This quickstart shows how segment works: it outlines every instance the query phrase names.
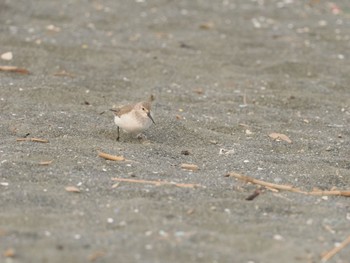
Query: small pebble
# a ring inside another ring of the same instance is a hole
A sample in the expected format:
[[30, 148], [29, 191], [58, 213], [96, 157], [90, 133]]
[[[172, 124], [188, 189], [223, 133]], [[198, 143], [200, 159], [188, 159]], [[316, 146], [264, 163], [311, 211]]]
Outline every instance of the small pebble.
[[350, 213], [347, 213], [346, 215], [346, 219], [349, 220], [350, 220]]
[[279, 241], [283, 240], [284, 238], [280, 235], [277, 234], [273, 236], [273, 239]]
[[7, 53], [3, 53], [1, 56], [1, 60], [2, 59], [7, 61], [12, 60], [13, 56], [12, 52], [5, 52]]
[[277, 178], [274, 179], [274, 182], [277, 183], [281, 183], [282, 182], [282, 178], [277, 177]]
[[190, 152], [187, 150], [182, 150], [181, 153], [183, 155], [190, 155]]
[[120, 224], [118, 225], [123, 227], [127, 225], [126, 221], [122, 221], [119, 223]]
[[153, 232], [149, 230], [150, 231], [146, 231], [145, 234], [145, 236], [150, 236], [154, 233]]
[[167, 237], [168, 235], [168, 233], [163, 230], [160, 230], [159, 233], [159, 235], [163, 237]]
[[175, 231], [175, 236], [177, 237], [181, 237], [185, 235], [185, 232], [181, 231], [177, 231], [176, 233]]
[[311, 218], [307, 220], [306, 223], [308, 225], [312, 225], [313, 223], [313, 218], [312, 220]]
[[152, 250], [153, 248], [154, 247], [150, 244], [148, 244], [144, 247], [148, 250]]
[[252, 132], [248, 129], [246, 129], [245, 132], [246, 135], [252, 135], [254, 133]]
[[318, 25], [322, 27], [327, 26], [328, 22], [327, 24], [327, 21], [323, 20], [321, 20], [317, 23], [320, 24]]

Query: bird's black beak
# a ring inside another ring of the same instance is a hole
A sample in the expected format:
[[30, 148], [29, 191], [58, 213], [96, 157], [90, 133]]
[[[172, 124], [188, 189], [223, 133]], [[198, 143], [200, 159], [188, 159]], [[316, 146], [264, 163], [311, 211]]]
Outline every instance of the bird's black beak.
[[155, 123], [149, 111], [147, 114], [147, 115], [152, 121], [154, 123], [155, 125]]

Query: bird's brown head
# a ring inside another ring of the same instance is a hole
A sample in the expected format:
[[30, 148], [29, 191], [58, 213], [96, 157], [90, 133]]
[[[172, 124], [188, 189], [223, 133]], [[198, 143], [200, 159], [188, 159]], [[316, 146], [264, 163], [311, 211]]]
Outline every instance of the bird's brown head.
[[149, 102], [141, 102], [136, 105], [137, 109], [139, 109], [140, 110], [142, 115], [146, 116], [151, 119], [154, 124], [155, 124], [155, 123], [151, 115], [151, 103]]

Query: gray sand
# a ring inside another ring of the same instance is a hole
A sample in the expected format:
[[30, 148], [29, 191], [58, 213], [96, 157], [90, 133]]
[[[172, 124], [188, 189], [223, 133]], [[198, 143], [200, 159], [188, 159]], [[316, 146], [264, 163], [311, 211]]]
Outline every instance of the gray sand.
[[[319, 262], [322, 253], [331, 249], [350, 235], [350, 207], [348, 197], [310, 196], [287, 192], [276, 193], [266, 190], [253, 201], [244, 200], [257, 188], [223, 175], [233, 171], [273, 183], [292, 184], [304, 190], [337, 188], [350, 190], [350, 91], [350, 5], [348, 0], [320, 1], [238, 1], [172, 1], [168, 0], [118, 1], [81, 1], [75, 0], [53, 1], [21, 1], [1, 0], [0, 5], [0, 54], [11, 51], [14, 58], [10, 61], [0, 60], [0, 65], [12, 65], [30, 70], [28, 75], [0, 71], [0, 262], [146, 262]], [[148, 139], [142, 142], [122, 132], [120, 142], [116, 142], [116, 128], [109, 107], [145, 99], [155, 94], [154, 112], [156, 124], [144, 133]], [[202, 184], [198, 189], [131, 183], [114, 184], [113, 177], [134, 179]], [[122, 155], [132, 162], [107, 161], [97, 156], [98, 150], [115, 155]], [[344, 248], [330, 262], [349, 262], [350, 248]], [[293, 142], [274, 141], [268, 135], [273, 132], [286, 134]], [[50, 143], [16, 142], [18, 137], [47, 139]], [[193, 172], [180, 169], [182, 163], [197, 164], [200, 170]], [[81, 189], [80, 193], [66, 192], [67, 185]], [[14, 257], [3, 256], [14, 248]], [[51, 160], [51, 164], [42, 166], [38, 163]], [[180, 154], [187, 149], [191, 155]]]

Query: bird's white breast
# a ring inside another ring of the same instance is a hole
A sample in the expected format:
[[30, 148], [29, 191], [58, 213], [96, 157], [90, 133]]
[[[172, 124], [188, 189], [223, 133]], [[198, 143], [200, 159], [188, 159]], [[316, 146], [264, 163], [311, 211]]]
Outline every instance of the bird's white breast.
[[114, 120], [116, 125], [123, 129], [125, 132], [132, 133], [139, 133], [148, 128], [149, 128], [152, 123], [152, 122], [148, 117], [144, 118], [140, 117], [141, 116], [136, 116], [135, 112], [132, 111], [130, 112], [119, 117], [120, 116], [115, 116]]

